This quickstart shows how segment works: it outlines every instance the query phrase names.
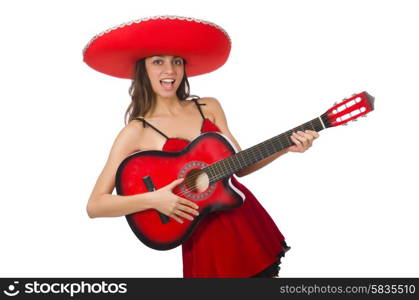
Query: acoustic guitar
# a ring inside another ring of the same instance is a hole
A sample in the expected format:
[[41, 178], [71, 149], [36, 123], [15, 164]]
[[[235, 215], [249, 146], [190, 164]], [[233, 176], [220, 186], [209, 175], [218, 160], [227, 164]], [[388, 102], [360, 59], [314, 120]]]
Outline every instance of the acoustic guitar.
[[127, 222], [138, 239], [151, 248], [158, 250], [166, 250], [174, 248], [182, 244], [192, 233], [203, 218], [212, 212], [219, 210], [227, 210], [237, 208], [243, 203], [244, 195], [231, 181], [233, 174], [281, 150], [294, 145], [290, 138], [293, 132], [300, 130], [313, 130], [318, 132], [327, 128], [346, 124], [350, 121], [354, 121], [361, 116], [365, 116], [374, 109], [374, 98], [366, 92], [353, 95], [337, 103], [323, 114], [305, 123], [242, 151], [237, 152], [231, 141], [225, 136], [216, 132], [207, 132], [194, 139], [182, 151], [172, 152], [154, 150], [138, 151], [125, 158], [119, 166], [116, 175], [116, 189], [118, 195], [131, 195], [153, 191], [165, 186], [178, 178], [184, 178], [183, 182], [175, 187], [172, 192], [199, 205], [199, 215], [191, 221], [187, 219], [180, 223], [156, 210], [151, 209], [130, 214], [126, 216]]

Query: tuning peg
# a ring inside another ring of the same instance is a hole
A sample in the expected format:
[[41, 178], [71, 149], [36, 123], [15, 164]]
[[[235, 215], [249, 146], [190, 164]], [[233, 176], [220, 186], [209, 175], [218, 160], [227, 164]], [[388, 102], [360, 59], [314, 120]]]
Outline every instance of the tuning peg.
[[351, 120], [354, 122], [359, 121], [356, 119]]
[[367, 117], [366, 113], [365, 115], [360, 116], [366, 118]]
[[348, 123], [344, 123], [340, 125], [347, 126], [348, 124]]

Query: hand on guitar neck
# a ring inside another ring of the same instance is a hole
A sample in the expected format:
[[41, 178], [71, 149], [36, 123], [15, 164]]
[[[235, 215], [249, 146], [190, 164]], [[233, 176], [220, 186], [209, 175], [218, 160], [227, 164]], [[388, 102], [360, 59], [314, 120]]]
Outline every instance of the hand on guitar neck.
[[319, 137], [319, 134], [315, 131], [311, 130], [307, 130], [305, 131], [298, 131], [293, 133], [290, 137], [290, 138], [295, 144], [295, 145], [288, 148], [289, 153], [290, 152], [300, 152], [300, 153], [304, 152], [309, 148], [311, 147], [314, 140], [315, 139]]

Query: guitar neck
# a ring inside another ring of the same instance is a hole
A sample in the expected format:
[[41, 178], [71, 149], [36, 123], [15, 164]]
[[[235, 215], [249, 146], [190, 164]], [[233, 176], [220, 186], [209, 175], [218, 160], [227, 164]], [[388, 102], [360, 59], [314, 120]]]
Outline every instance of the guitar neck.
[[228, 177], [241, 170], [282, 150], [294, 145], [294, 144], [290, 138], [293, 132], [299, 131], [312, 130], [318, 132], [328, 127], [326, 115], [323, 115], [312, 120], [260, 143], [253, 146], [245, 150], [239, 152], [225, 159], [216, 162], [204, 168], [204, 170], [209, 176], [210, 183], [213, 183]]

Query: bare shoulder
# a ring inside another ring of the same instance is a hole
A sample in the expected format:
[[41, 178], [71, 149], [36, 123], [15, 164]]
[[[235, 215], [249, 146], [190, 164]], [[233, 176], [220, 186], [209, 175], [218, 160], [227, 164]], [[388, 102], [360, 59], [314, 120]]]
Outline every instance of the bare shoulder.
[[226, 116], [220, 102], [215, 98], [211, 97], [201, 98], [202, 99], [201, 103], [205, 103], [205, 109], [207, 109], [206, 113], [211, 115], [212, 119], [216, 126], [220, 129], [221, 133], [228, 137], [230, 141], [234, 144], [237, 151], [241, 151], [241, 147], [230, 131], [227, 120]]
[[131, 135], [141, 135], [141, 134], [143, 130], [142, 122], [138, 120], [131, 120], [130, 122], [125, 125], [126, 126], [122, 128], [121, 132], [124, 132], [124, 134]]
[[200, 107], [203, 108], [205, 115], [209, 117], [214, 121], [215, 120], [217, 115], [218, 115], [223, 111], [220, 103], [219, 100], [213, 97], [204, 97], [199, 99], [199, 103], [205, 104], [206, 105]]
[[113, 167], [117, 164], [124, 158], [130, 154], [138, 150], [138, 142], [142, 135], [143, 128], [140, 126], [139, 121], [131, 121], [123, 127], [119, 132], [113, 142], [109, 155], [107, 163], [112, 165]]
[[210, 108], [220, 107], [221, 105], [217, 98], [211, 97], [204, 97], [199, 99], [199, 103], [201, 103], [205, 104]]
[[141, 125], [141, 122], [136, 120], [132, 120], [121, 129], [118, 134], [114, 142], [113, 148], [116, 148], [117, 152], [122, 152], [121, 155], [127, 155], [135, 151], [138, 146], [138, 142], [142, 135], [144, 129]]

